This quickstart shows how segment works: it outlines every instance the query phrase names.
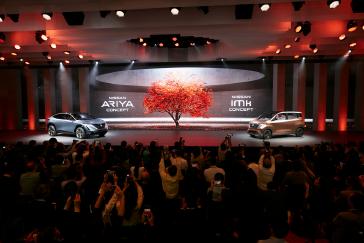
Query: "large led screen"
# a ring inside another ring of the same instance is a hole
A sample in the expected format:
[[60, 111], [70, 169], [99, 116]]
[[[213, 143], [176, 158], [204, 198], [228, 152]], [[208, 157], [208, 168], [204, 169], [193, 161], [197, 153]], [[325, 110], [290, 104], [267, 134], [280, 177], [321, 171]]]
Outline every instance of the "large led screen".
[[[178, 77], [179, 80], [198, 80], [203, 83], [205, 87], [211, 90], [213, 101], [207, 113], [207, 117], [214, 118], [249, 118], [258, 116], [258, 115], [271, 109], [272, 92], [270, 75], [265, 74], [258, 68], [243, 69], [239, 68], [192, 67], [175, 67], [171, 68], [153, 68], [126, 70], [104, 70], [95, 76], [95, 84], [91, 91], [91, 113], [99, 117], [108, 118], [132, 118], [155, 117], [168, 117], [168, 114], [157, 112], [146, 114], [143, 102], [148, 90], [152, 83], [162, 81], [169, 77]], [[190, 116], [183, 113], [183, 117]]]

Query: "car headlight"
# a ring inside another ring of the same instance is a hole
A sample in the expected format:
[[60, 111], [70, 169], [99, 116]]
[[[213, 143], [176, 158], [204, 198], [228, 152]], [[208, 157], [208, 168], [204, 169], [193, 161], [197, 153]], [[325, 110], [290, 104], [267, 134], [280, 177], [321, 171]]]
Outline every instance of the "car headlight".
[[93, 126], [95, 125], [89, 124], [84, 124], [84, 125], [89, 131], [93, 131], [97, 130], [97, 127]]
[[264, 129], [266, 126], [266, 124], [261, 124], [257, 127], [260, 129]]

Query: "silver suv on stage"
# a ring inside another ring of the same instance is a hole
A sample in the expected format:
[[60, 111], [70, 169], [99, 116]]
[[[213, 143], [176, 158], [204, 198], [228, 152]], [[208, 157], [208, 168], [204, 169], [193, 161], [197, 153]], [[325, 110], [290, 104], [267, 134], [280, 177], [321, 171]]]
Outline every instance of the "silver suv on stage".
[[249, 123], [248, 133], [252, 136], [262, 137], [260, 138], [268, 139], [275, 135], [284, 135], [293, 134], [299, 137], [303, 136], [305, 124], [302, 117], [302, 113], [297, 111], [285, 111], [281, 112], [272, 112], [263, 114]]
[[85, 113], [59, 113], [55, 114], [48, 118], [47, 123], [48, 134], [51, 136], [55, 136], [59, 133], [66, 133], [75, 135], [77, 138], [82, 139], [90, 136], [95, 134], [100, 136], [104, 136], [108, 130], [108, 126], [106, 122], [101, 119]]

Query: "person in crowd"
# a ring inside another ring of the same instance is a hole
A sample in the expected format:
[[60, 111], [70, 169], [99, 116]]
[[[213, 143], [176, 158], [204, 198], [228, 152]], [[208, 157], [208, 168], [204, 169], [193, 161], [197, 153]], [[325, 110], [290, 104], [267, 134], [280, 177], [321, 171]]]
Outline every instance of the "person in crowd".
[[224, 175], [225, 177], [225, 173], [224, 169], [221, 168], [217, 166], [217, 157], [215, 153], [210, 152], [208, 156], [208, 163], [210, 164], [209, 168], [205, 169], [204, 172], [204, 176], [206, 181], [208, 185], [210, 185], [216, 173], [220, 173]]
[[258, 178], [257, 176], [258, 182], [258, 187], [262, 190], [267, 190], [267, 184], [272, 181], [275, 173], [275, 158], [269, 153], [271, 152], [265, 152], [260, 158], [258, 164]]
[[207, 193], [208, 200], [207, 203], [207, 218], [209, 226], [215, 234], [215, 236], [221, 237], [224, 232], [225, 218], [225, 208], [228, 200], [228, 195], [229, 189], [225, 187], [225, 176], [221, 173], [217, 173], [215, 174]]
[[171, 155], [170, 160], [172, 164], [173, 165], [175, 165], [181, 172], [183, 176], [186, 170], [187, 170], [188, 166], [187, 160], [182, 157], [182, 151], [180, 150], [172, 150], [172, 157]]
[[177, 211], [180, 205], [180, 181], [182, 180], [182, 176], [181, 169], [171, 163], [171, 161], [167, 159], [168, 160], [161, 159], [159, 166], [159, 172], [162, 184], [162, 186], [165, 196], [163, 213], [164, 223], [167, 224], [174, 224], [177, 216]]
[[342, 243], [346, 242], [357, 243], [364, 242], [364, 195], [361, 193], [354, 192], [356, 193], [352, 193], [348, 199], [349, 209], [345, 211], [341, 212], [337, 214], [333, 221], [333, 228], [332, 243]]
[[231, 150], [232, 145], [231, 138], [232, 134], [228, 134], [224, 139], [218, 148], [218, 161], [220, 161], [221, 162], [225, 160], [225, 156], [226, 152]]
[[34, 193], [35, 188], [39, 185], [40, 181], [40, 172], [37, 171], [37, 168], [34, 160], [31, 159], [26, 162], [26, 172], [22, 174], [21, 175], [19, 180], [20, 188], [20, 195], [32, 197]]

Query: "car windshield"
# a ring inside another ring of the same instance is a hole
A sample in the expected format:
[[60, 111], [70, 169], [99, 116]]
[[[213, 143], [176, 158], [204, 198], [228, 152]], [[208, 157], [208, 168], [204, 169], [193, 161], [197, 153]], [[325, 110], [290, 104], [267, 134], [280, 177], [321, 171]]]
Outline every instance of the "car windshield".
[[272, 118], [276, 113], [277, 115], [277, 112], [272, 112], [268, 113], [265, 113], [261, 115], [256, 119], [260, 120], [268, 120]]
[[75, 119], [80, 120], [86, 120], [95, 119], [97, 118], [93, 116], [88, 114], [82, 113], [72, 113], [72, 115]]

